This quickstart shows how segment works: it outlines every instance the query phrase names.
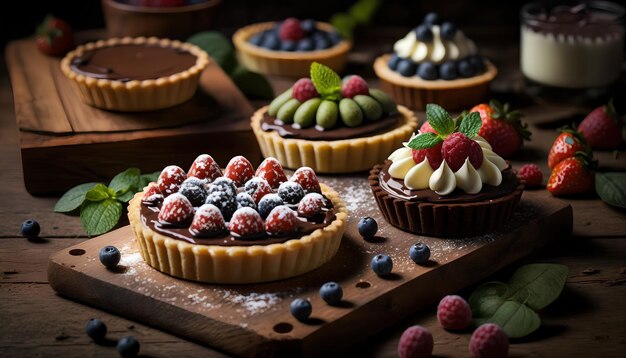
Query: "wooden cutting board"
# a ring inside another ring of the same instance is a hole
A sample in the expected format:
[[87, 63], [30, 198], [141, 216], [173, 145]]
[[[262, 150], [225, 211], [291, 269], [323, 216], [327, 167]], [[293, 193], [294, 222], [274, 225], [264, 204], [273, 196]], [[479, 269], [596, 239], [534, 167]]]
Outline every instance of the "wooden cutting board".
[[[379, 213], [365, 177], [325, 178], [325, 182], [339, 191], [351, 212], [348, 226], [338, 253], [329, 263], [310, 273], [291, 279], [270, 283], [246, 285], [210, 285], [176, 279], [156, 271], [143, 262], [128, 226], [58, 252], [50, 258], [48, 273], [50, 284], [60, 294], [234, 354], [246, 356], [317, 356], [327, 353], [336, 353], [397, 322], [424, 306], [480, 280], [526, 255], [536, 248], [570, 235], [572, 228], [572, 211], [569, 205], [554, 198], [544, 190], [524, 193], [514, 217], [501, 231], [478, 237], [458, 239], [443, 239], [410, 235], [387, 224]], [[344, 299], [340, 306], [328, 306], [318, 295], [319, 286], [329, 281], [336, 281], [343, 287]], [[98, 261], [98, 251], [106, 245], [114, 245], [122, 251], [122, 258], [119, 270], [109, 271]], [[288, 304], [297, 297], [311, 299], [313, 310], [311, 318], [307, 323], [298, 322], [290, 313]], [[386, 278], [377, 277], [369, 267], [370, 259], [378, 253], [387, 253], [393, 260], [393, 274]], [[359, 217], [373, 216], [380, 226], [377, 239], [370, 242], [359, 237], [356, 227]], [[408, 256], [409, 246], [418, 241], [428, 244], [432, 252], [430, 264], [423, 266], [415, 265]]]

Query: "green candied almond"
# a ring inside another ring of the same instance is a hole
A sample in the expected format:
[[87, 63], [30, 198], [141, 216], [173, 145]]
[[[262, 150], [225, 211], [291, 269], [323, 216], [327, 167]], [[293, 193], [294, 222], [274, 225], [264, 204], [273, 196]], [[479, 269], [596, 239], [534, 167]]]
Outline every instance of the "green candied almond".
[[354, 100], [347, 98], [343, 98], [339, 104], [339, 112], [342, 120], [345, 125], [349, 127], [355, 127], [360, 125], [363, 121], [363, 113], [360, 108]]
[[292, 98], [292, 88], [291, 88], [281, 94], [272, 101], [269, 106], [268, 111], [268, 115], [273, 116], [271, 117], [276, 117], [278, 113], [280, 108], [289, 100]]
[[320, 105], [322, 101], [320, 98], [311, 98], [303, 103], [296, 111], [294, 117], [294, 122], [302, 128], [306, 128], [312, 126], [314, 123], [316, 118], [316, 114]]
[[353, 99], [361, 109], [364, 115], [365, 119], [372, 121], [380, 119], [382, 116], [383, 112], [382, 108], [378, 102], [378, 101], [371, 97], [366, 95], [357, 95], [353, 97]]
[[383, 112], [387, 114], [396, 113], [397, 111], [397, 106], [391, 96], [381, 90], [377, 89], [370, 89], [369, 92], [370, 96], [376, 99], [382, 108]]
[[278, 111], [276, 118], [281, 121], [285, 124], [289, 124], [293, 123], [294, 115], [297, 110], [300, 106], [301, 102], [294, 98], [292, 98], [285, 103]]
[[329, 129], [334, 127], [337, 123], [338, 111], [338, 107], [336, 102], [328, 100], [324, 100], [320, 104], [316, 114], [316, 121], [317, 125], [325, 129]]

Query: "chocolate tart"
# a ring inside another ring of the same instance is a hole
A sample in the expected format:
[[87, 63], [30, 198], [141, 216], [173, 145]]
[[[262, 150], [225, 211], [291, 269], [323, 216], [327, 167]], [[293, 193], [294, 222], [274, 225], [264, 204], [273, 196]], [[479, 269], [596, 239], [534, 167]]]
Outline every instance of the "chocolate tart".
[[386, 54], [377, 58], [373, 64], [374, 71], [379, 79], [381, 89], [393, 96], [396, 102], [416, 110], [424, 110], [427, 103], [435, 103], [449, 110], [461, 110], [469, 108], [485, 100], [488, 94], [490, 82], [497, 76], [497, 69], [492, 63], [485, 59], [486, 72], [473, 77], [450, 80], [437, 80], [427, 81], [416, 76], [405, 77], [389, 68], [388, 63], [390, 55]]
[[294, 169], [304, 166], [311, 167], [315, 172], [324, 173], [345, 173], [362, 171], [370, 169], [374, 164], [382, 162], [393, 149], [409, 138], [417, 127], [417, 120], [414, 113], [404, 106], [397, 106], [400, 117], [396, 124], [382, 132], [365, 136], [353, 138], [332, 140], [323, 140], [323, 131], [320, 140], [312, 140], [282, 137], [277, 131], [265, 131], [261, 126], [268, 108], [265, 106], [256, 111], [252, 117], [251, 124], [254, 133], [260, 145], [263, 157], [276, 157], [283, 166]]
[[125, 37], [99, 41], [79, 46], [65, 56], [61, 62], [61, 68], [66, 77], [70, 79], [73, 85], [83, 102], [102, 109], [120, 111], [150, 111], [174, 106], [189, 100], [196, 91], [201, 72], [209, 64], [208, 55], [198, 47], [188, 43], [182, 43], [175, 40], [139, 37], [135, 38]]
[[[313, 62], [319, 62], [329, 67], [338, 72], [342, 71], [347, 61], [347, 55], [352, 47], [352, 42], [343, 40], [334, 46], [323, 50], [299, 52], [273, 51], [256, 46], [248, 42], [249, 38], [258, 33], [272, 28], [275, 22], [266, 22], [249, 25], [238, 30], [233, 36], [233, 42], [237, 52], [237, 57], [240, 63], [249, 69], [253, 71], [265, 74], [295, 77], [308, 77], [310, 72], [310, 67]], [[326, 31], [331, 31], [334, 29], [331, 24], [326, 23], [316, 22], [320, 29]]]
[[347, 223], [348, 211], [344, 203], [335, 191], [320, 183], [323, 196], [332, 202], [335, 218], [326, 226], [316, 229], [309, 234], [282, 242], [263, 245], [246, 244], [225, 246], [205, 244], [196, 244], [157, 232], [143, 222], [141, 211], [143, 192], [137, 193], [129, 203], [128, 215], [133, 234], [140, 248], [141, 254], [146, 263], [159, 271], [178, 278], [211, 283], [230, 284], [239, 284], [265, 282], [284, 279], [306, 273], [319, 267], [331, 259], [337, 252]]
[[[421, 235], [445, 237], [466, 237], [480, 235], [494, 230], [510, 219], [520, 199], [524, 188], [510, 168], [503, 171], [503, 183], [498, 187], [492, 187], [474, 195], [461, 193], [456, 196], [441, 198], [431, 190], [422, 190], [414, 193], [422, 199], [406, 197], [398, 192], [392, 192], [385, 183], [389, 180], [387, 170], [392, 161], [387, 160], [384, 164], [375, 165], [369, 175], [368, 180], [379, 208], [386, 220], [392, 225], [402, 230]], [[397, 188], [403, 187], [401, 180], [394, 179]]]

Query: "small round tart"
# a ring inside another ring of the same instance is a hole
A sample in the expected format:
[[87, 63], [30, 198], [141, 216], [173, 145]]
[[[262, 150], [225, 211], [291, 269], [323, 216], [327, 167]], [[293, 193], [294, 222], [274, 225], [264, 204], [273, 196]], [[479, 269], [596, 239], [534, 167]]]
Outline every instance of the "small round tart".
[[208, 56], [205, 52], [196, 46], [175, 40], [139, 37], [135, 38], [126, 37], [124, 38], [114, 38], [85, 44], [68, 53], [61, 62], [61, 68], [66, 77], [70, 79], [83, 102], [102, 109], [128, 112], [156, 110], [174, 106], [189, 100], [196, 91], [200, 75], [209, 63]]
[[[233, 36], [233, 42], [237, 52], [237, 57], [241, 64], [253, 71], [265, 74], [298, 77], [308, 76], [311, 64], [314, 62], [319, 62], [339, 72], [343, 70], [347, 60], [347, 55], [352, 47], [352, 43], [344, 39], [330, 48], [321, 50], [294, 52], [271, 50], [260, 47], [250, 43], [250, 38], [257, 34], [270, 29], [275, 26], [276, 22], [267, 22], [249, 25], [236, 31]], [[329, 32], [335, 29], [328, 23], [317, 22], [317, 26], [321, 30]]]
[[485, 59], [486, 72], [476, 76], [451, 80], [444, 80], [440, 79], [430, 81], [424, 80], [416, 76], [405, 77], [389, 68], [388, 63], [391, 54], [386, 54], [377, 58], [374, 63], [374, 72], [381, 81], [380, 85], [382, 89], [391, 94], [397, 102], [411, 108], [421, 110], [425, 109], [427, 103], [436, 103], [450, 110], [460, 110], [468, 108], [484, 100], [488, 94], [490, 82], [497, 76], [497, 69], [492, 63]]

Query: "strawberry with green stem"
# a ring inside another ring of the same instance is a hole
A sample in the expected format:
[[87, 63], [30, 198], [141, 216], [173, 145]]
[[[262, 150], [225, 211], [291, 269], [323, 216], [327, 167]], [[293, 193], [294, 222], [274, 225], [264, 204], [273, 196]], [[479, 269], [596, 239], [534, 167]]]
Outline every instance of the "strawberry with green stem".
[[47, 15], [43, 22], [37, 27], [35, 40], [37, 48], [43, 53], [52, 56], [59, 56], [64, 54], [74, 47], [74, 41], [72, 29], [68, 23], [51, 15]]
[[527, 123], [522, 123], [521, 119], [522, 115], [521, 111], [515, 110], [511, 111], [508, 103], [502, 104], [498, 101], [494, 99], [487, 104], [480, 104], [473, 107], [469, 112], [479, 112], [482, 122], [482, 126], [478, 134], [489, 142], [492, 147], [493, 151], [504, 158], [508, 158], [517, 152], [522, 145], [524, 140], [530, 140], [531, 133], [527, 128]]
[[554, 141], [549, 151], [548, 158], [548, 166], [551, 170], [560, 162], [566, 159], [574, 156], [578, 152], [584, 152], [588, 154], [591, 152], [586, 140], [582, 134], [574, 129], [565, 127], [565, 128], [560, 129], [561, 134]]
[[577, 152], [575, 156], [567, 158], [557, 164], [553, 170], [548, 181], [547, 188], [554, 196], [562, 196], [588, 193], [594, 190], [594, 170], [597, 163], [593, 161], [591, 156], [585, 152]]
[[589, 145], [595, 149], [602, 149], [611, 150], [616, 149], [620, 146], [622, 139], [622, 124], [613, 104], [613, 98], [608, 103], [608, 104], [597, 108], [588, 114], [578, 126], [578, 130], [586, 139]]

